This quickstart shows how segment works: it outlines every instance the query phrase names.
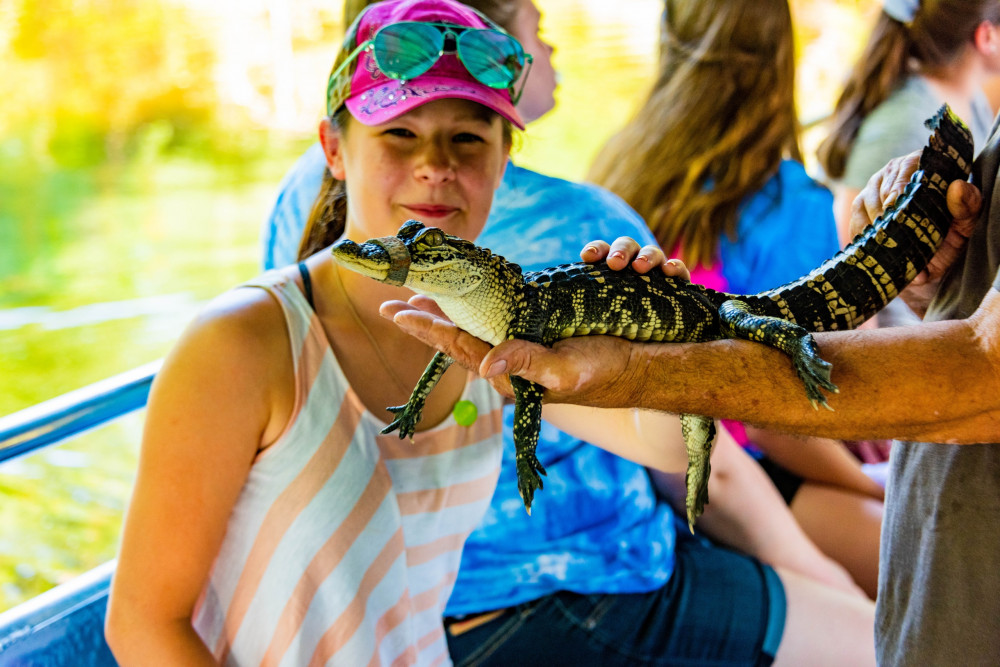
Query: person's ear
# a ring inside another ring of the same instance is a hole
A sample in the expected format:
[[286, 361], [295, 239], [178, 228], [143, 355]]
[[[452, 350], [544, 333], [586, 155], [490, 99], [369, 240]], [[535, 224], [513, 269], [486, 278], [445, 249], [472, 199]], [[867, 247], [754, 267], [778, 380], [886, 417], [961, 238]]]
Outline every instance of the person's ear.
[[327, 166], [332, 176], [338, 180], [345, 180], [346, 174], [343, 156], [343, 135], [342, 130], [334, 126], [329, 118], [324, 118], [321, 122], [319, 128], [319, 138], [325, 154]]
[[1000, 51], [1000, 28], [989, 21], [982, 21], [976, 28], [973, 35], [973, 41], [976, 49], [981, 53], [988, 56], [996, 56]]

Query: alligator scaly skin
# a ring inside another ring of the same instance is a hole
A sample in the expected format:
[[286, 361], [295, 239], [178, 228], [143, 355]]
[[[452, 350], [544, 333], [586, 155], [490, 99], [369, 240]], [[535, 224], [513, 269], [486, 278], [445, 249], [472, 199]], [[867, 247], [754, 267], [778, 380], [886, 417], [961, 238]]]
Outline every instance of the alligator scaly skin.
[[[787, 353], [813, 404], [828, 407], [823, 391], [838, 391], [830, 379], [830, 366], [820, 358], [810, 332], [852, 329], [879, 311], [922, 270], [941, 245], [952, 220], [945, 201], [949, 182], [968, 179], [973, 157], [972, 136], [964, 124], [945, 106], [926, 124], [933, 132], [908, 185], [894, 204], [846, 248], [805, 277], [753, 296], [723, 293], [654, 272], [642, 276], [631, 270], [611, 271], [606, 264], [574, 263], [522, 275], [520, 267], [471, 243], [415, 221], [404, 223], [396, 237], [377, 238], [360, 245], [343, 240], [333, 247], [334, 258], [346, 267], [384, 282], [405, 285], [432, 298], [458, 326], [495, 345], [505, 339], [520, 338], [548, 345], [569, 337], [600, 334], [654, 342], [701, 342], [734, 337], [760, 342]], [[514, 434], [519, 490], [529, 513], [535, 489], [541, 489], [544, 470], [535, 453], [541, 416], [542, 386], [512, 376], [515, 399]], [[715, 428], [712, 418], [698, 415], [681, 415], [682, 430], [688, 451], [687, 516], [691, 528], [707, 500], [707, 487]], [[413, 434], [426, 398], [451, 359], [441, 353], [437, 354], [405, 406], [390, 408], [397, 417], [383, 432], [398, 430], [401, 438]], [[400, 266], [400, 257], [408, 255], [408, 266]]]

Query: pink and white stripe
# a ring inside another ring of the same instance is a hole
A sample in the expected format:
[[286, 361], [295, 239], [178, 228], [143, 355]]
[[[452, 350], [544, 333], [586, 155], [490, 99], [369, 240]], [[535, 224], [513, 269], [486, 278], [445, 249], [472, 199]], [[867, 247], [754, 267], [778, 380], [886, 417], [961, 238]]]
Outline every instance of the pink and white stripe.
[[271, 272], [247, 285], [266, 288], [283, 307], [292, 345], [296, 383], [295, 412], [285, 432], [257, 457], [231, 516], [226, 535], [195, 614], [195, 628], [223, 665], [450, 665], [441, 617], [457, 575], [462, 545], [487, 508], [498, 477], [501, 449], [501, 399], [485, 382], [471, 375], [464, 397], [478, 406], [481, 417], [470, 427], [459, 426], [450, 418], [433, 430], [416, 434], [413, 441], [378, 434], [385, 424], [368, 413], [344, 377], [317, 318], [286, 270]]

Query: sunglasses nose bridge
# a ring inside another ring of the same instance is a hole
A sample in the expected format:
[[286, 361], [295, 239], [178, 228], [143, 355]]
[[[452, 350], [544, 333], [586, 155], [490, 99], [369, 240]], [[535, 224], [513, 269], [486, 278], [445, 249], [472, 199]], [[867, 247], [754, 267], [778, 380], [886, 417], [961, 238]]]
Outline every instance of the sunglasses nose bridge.
[[442, 34], [442, 45], [440, 51], [441, 54], [452, 53], [457, 53], [458, 47], [459, 35], [451, 29], [445, 29]]

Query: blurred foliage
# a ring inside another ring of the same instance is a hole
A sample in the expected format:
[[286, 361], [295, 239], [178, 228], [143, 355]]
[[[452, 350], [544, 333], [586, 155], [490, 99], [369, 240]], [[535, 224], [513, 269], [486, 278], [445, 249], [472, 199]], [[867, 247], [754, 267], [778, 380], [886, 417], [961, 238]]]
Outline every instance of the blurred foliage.
[[6, 44], [1, 44], [5, 75], [0, 81], [0, 117], [5, 125], [2, 134], [30, 138], [25, 151], [44, 152], [64, 167], [88, 166], [204, 139], [217, 105], [212, 78], [215, 53], [201, 30], [193, 29], [199, 19], [187, 6], [138, 0], [93, 0], [84, 3], [71, 0], [6, 0], [12, 3], [13, 29]]
[[[151, 160], [164, 154], [179, 153], [207, 157], [218, 163], [237, 164], [268, 149], [269, 135], [245, 108], [220, 96], [218, 83], [219, 47], [217, 36], [218, 12], [166, 0], [5, 0], [0, 11], [0, 125], [0, 160], [50, 163], [61, 170]], [[329, 18], [300, 35], [300, 42], [309, 44], [330, 32]], [[266, 80], [256, 84], [266, 89]]]

